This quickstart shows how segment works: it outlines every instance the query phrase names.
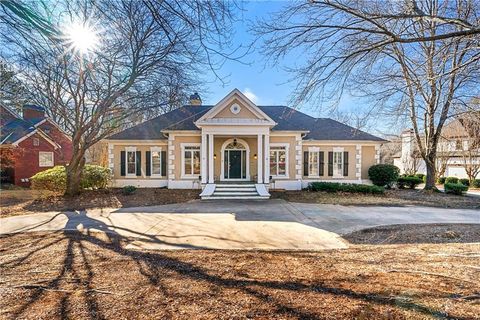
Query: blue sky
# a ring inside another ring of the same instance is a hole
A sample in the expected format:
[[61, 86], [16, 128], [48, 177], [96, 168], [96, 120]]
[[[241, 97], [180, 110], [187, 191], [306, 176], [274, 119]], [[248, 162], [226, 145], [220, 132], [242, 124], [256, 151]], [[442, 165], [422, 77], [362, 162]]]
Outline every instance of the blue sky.
[[[292, 75], [284, 70], [284, 67], [293, 65], [298, 57], [288, 57], [278, 66], [265, 66], [264, 58], [254, 47], [252, 52], [241, 60], [243, 63], [236, 61], [227, 61], [219, 71], [220, 75], [226, 77], [224, 85], [221, 80], [211, 78], [211, 83], [206, 84], [208, 92], [201, 94], [204, 104], [215, 104], [234, 88], [236, 88], [245, 93], [256, 103], [260, 105], [288, 105], [288, 103], [296, 83], [288, 82]], [[233, 41], [233, 47], [249, 45], [254, 38], [248, 31], [249, 24], [259, 17], [267, 17], [271, 14], [279, 10], [288, 3], [285, 1], [255, 1], [240, 3], [244, 10], [239, 14], [238, 21], [234, 24], [235, 33]], [[313, 116], [328, 116], [328, 114], [318, 106], [307, 102], [298, 109]], [[350, 112], [355, 105], [355, 99], [347, 95], [340, 100], [339, 111]]]

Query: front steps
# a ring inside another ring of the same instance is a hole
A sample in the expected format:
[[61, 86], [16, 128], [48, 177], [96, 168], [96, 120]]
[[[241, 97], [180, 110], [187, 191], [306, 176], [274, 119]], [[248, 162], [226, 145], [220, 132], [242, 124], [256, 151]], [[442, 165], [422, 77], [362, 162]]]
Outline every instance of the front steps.
[[210, 184], [205, 187], [203, 192], [200, 195], [202, 200], [219, 200], [223, 199], [236, 200], [255, 200], [270, 199], [270, 194], [266, 190], [265, 185], [253, 184], [224, 184], [219, 183], [215, 184]]

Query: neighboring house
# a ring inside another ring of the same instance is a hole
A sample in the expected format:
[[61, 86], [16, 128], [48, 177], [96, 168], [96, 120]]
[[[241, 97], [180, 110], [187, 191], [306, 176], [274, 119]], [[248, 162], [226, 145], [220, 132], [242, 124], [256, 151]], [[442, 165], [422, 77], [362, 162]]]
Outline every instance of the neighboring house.
[[0, 147], [14, 156], [14, 162], [8, 165], [2, 164], [3, 182], [10, 182], [20, 186], [30, 186], [29, 178], [38, 172], [52, 167], [56, 165], [68, 164], [72, 154], [72, 143], [70, 139], [50, 118], [46, 117], [44, 108], [36, 105], [25, 105], [22, 111], [23, 115], [21, 116], [4, 106], [0, 106]]
[[[442, 131], [442, 136], [438, 144], [437, 153], [437, 161], [436, 166], [441, 176], [448, 177], [469, 178], [465, 169], [471, 170], [478, 166], [480, 171], [480, 149], [474, 144], [474, 140], [467, 132], [461, 123], [461, 121], [457, 119], [445, 125]], [[401, 137], [401, 151], [394, 156], [394, 164], [399, 167], [402, 173], [412, 174], [415, 173], [426, 173], [426, 168], [424, 160], [420, 156], [413, 129], [409, 129], [402, 132]], [[480, 172], [476, 177], [480, 178]]]
[[385, 140], [328, 118], [315, 118], [285, 106], [257, 106], [236, 88], [214, 106], [202, 105], [198, 93], [191, 96], [190, 104], [113, 135], [107, 139], [109, 158], [109, 167], [113, 170], [114, 185], [119, 186], [133, 185], [141, 187], [167, 187], [173, 189], [203, 189], [202, 198], [214, 196], [221, 198], [236, 197], [241, 194], [245, 197], [269, 197], [268, 188], [299, 190], [314, 181], [330, 181], [354, 183], [368, 183], [368, 168], [379, 162], [380, 146]]

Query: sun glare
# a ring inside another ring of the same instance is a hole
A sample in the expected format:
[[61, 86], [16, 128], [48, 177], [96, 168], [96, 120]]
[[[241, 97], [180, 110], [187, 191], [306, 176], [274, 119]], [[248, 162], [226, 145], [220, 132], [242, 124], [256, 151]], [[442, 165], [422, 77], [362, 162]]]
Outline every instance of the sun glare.
[[69, 49], [83, 55], [93, 52], [97, 49], [99, 43], [99, 39], [96, 31], [90, 26], [86, 23], [74, 23], [67, 29], [66, 34], [66, 40], [69, 45]]

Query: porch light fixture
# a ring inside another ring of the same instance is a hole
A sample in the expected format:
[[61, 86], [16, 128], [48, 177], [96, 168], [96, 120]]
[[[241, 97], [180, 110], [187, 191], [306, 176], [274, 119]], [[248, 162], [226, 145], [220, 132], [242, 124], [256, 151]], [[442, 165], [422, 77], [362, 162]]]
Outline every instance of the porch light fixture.
[[254, 154], [254, 159], [257, 160], [257, 154]]
[[215, 161], [217, 159], [217, 155], [215, 153], [213, 157], [214, 159]]
[[237, 140], [235, 137], [233, 141], [233, 146], [236, 147], [237, 145]]

